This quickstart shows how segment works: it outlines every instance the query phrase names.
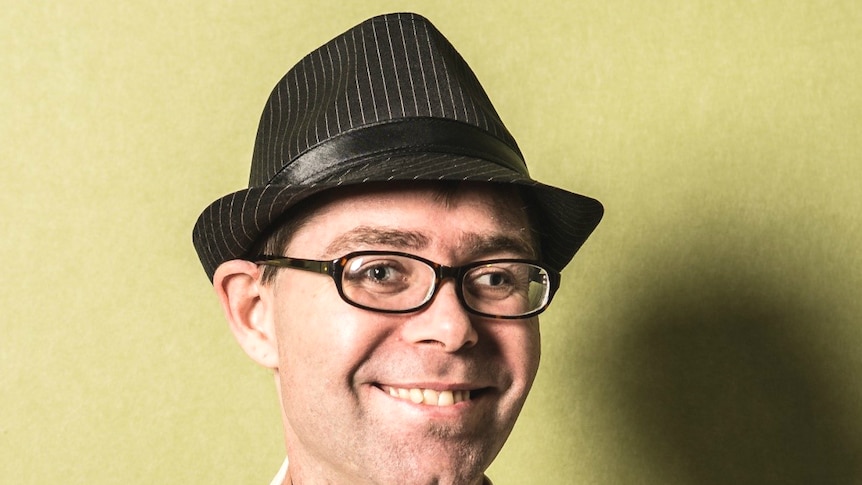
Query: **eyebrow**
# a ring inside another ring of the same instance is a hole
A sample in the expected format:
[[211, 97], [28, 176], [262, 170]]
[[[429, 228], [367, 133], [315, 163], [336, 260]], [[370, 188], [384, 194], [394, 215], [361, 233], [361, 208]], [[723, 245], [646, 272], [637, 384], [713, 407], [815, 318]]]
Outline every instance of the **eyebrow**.
[[496, 253], [511, 253], [521, 257], [535, 258], [537, 255], [533, 245], [527, 239], [520, 237], [512, 236], [505, 234], [497, 234], [485, 236], [471, 233], [464, 237], [468, 253], [472, 258], [476, 258]]
[[[384, 246], [391, 247], [397, 250], [422, 250], [430, 245], [430, 238], [421, 232], [402, 230], [384, 227], [366, 226], [359, 226], [337, 237], [326, 247], [326, 254], [331, 255], [375, 247]], [[537, 255], [534, 246], [529, 239], [521, 236], [524, 231], [514, 231], [517, 235], [500, 234], [482, 235], [474, 233], [469, 233], [463, 236], [461, 242], [468, 258], [473, 259], [496, 253], [512, 253], [519, 256], [535, 258]]]
[[423, 249], [429, 245], [429, 238], [419, 232], [399, 230], [383, 227], [359, 226], [339, 236], [327, 246], [326, 254], [332, 255], [364, 248], [371, 246], [390, 246], [400, 250], [411, 250]]

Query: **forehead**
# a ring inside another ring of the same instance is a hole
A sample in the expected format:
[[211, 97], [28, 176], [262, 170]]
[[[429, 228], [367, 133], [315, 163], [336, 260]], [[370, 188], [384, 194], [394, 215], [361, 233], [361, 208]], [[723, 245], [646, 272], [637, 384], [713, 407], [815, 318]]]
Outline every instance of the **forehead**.
[[324, 195], [304, 209], [303, 222], [292, 236], [288, 249], [303, 248], [312, 245], [320, 249], [318, 257], [336, 257], [350, 251], [378, 247], [392, 247], [398, 249], [419, 249], [442, 244], [451, 247], [468, 247], [490, 253], [495, 245], [501, 250], [521, 254], [525, 257], [535, 255], [535, 246], [525, 206], [517, 190], [512, 187], [493, 184], [443, 184], [425, 183], [374, 185], [340, 189]]

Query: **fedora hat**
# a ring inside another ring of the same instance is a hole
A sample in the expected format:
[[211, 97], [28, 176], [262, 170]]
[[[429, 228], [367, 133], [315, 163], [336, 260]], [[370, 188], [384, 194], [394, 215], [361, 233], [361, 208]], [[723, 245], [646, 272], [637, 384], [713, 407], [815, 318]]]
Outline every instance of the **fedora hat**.
[[193, 243], [206, 273], [211, 281], [216, 268], [225, 261], [244, 257], [265, 233], [298, 202], [320, 192], [368, 182], [457, 181], [518, 185], [540, 220], [532, 222], [540, 235], [542, 261], [559, 271], [568, 263], [600, 221], [604, 209], [597, 200], [532, 180], [516, 142], [504, 125], [473, 72], [451, 44], [427, 19], [412, 13], [376, 16], [354, 27], [307, 55], [277, 83], [263, 110], [255, 142], [248, 188], [229, 194], [213, 202], [199, 216], [193, 230]]

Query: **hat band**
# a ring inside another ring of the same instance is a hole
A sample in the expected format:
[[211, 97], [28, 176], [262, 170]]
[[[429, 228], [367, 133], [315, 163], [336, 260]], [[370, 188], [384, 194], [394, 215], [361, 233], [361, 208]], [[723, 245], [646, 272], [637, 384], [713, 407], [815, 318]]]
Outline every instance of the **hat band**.
[[[275, 174], [268, 184], [277, 185], [309, 184], [330, 178], [334, 174], [345, 171], [370, 157], [390, 153], [443, 153], [481, 158], [529, 177], [526, 165], [520, 153], [514, 148], [477, 127], [453, 120], [434, 118], [407, 118], [383, 124], [368, 126], [341, 134], [326, 141], [301, 154]], [[322, 171], [321, 167], [332, 167]]]

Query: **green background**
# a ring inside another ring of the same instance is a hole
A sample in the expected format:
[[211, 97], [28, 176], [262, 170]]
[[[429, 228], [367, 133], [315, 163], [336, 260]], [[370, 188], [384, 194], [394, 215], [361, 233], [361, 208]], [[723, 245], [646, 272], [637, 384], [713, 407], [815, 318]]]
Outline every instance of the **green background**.
[[564, 275], [564, 287], [543, 321], [544, 353], [540, 376], [512, 438], [489, 472], [495, 484], [677, 484], [862, 483], [862, 249], [862, 81], [862, 8], [858, 1], [697, 1], [411, 2], [379, 1], [194, 2], [32, 1], [0, 8], [0, 210], [0, 483], [269, 483], [284, 453], [272, 377], [249, 361], [234, 343], [190, 243], [191, 225], [208, 202], [245, 184], [259, 114], [273, 84], [304, 54], [367, 17], [388, 11], [414, 10], [426, 15], [448, 36], [476, 71], [521, 146], [536, 178], [597, 197], [606, 204], [606, 218]]

